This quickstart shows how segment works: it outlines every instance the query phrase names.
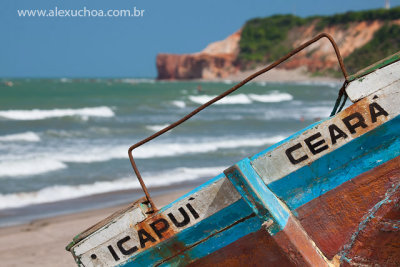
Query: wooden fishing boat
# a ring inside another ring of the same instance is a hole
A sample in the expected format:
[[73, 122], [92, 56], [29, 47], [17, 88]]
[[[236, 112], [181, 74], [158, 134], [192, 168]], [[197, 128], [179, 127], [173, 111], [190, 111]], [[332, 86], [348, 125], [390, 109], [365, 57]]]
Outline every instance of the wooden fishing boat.
[[[400, 266], [400, 97], [400, 52], [353, 75], [348, 75], [342, 67], [346, 80], [340, 92], [340, 97], [332, 116], [307, 127], [271, 147], [238, 162], [201, 186], [161, 209], [156, 209], [139, 174], [146, 196], [75, 237], [67, 248], [73, 255], [78, 266], [156, 266], [160, 265], [225, 266]], [[347, 96], [354, 103], [347, 108], [336, 113], [341, 98]], [[323, 34], [300, 47], [297, 52], [311, 43], [327, 35]], [[131, 161], [137, 174], [137, 169], [130, 152]], [[340, 53], [337, 53], [339, 61], [342, 65]], [[176, 126], [178, 122], [165, 131]]]

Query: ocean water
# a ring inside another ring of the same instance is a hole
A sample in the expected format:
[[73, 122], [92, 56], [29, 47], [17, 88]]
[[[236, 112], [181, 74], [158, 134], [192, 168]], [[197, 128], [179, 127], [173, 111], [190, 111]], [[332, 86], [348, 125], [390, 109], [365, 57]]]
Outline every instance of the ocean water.
[[[32, 205], [68, 200], [121, 190], [140, 189], [130, 164], [127, 151], [131, 145], [174, 122], [208, 100], [234, 85], [230, 82], [164, 82], [142, 79], [20, 79], [12, 81], [12, 86], [7, 86], [3, 79], [0, 86], [0, 210], [26, 208]], [[170, 132], [137, 149], [133, 153], [146, 184], [151, 188], [178, 188], [189, 181], [198, 182], [211, 178], [244, 157], [252, 155], [285, 138], [315, 121], [327, 117], [332, 109], [340, 85], [335, 83], [250, 83]], [[200, 83], [203, 92], [196, 92]]]

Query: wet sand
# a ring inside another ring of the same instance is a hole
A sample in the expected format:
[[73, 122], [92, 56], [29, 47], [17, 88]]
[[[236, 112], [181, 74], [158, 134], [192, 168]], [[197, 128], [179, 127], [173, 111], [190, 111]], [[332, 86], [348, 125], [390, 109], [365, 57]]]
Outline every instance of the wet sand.
[[[14, 226], [0, 228], [0, 252], [1, 266], [34, 266], [51, 267], [76, 266], [71, 254], [65, 250], [66, 245], [71, 241], [74, 236], [99, 221], [127, 205], [120, 205], [113, 207], [93, 210], [48, 218], [32, 221], [31, 223]], [[167, 204], [188, 192], [188, 189], [153, 197], [157, 207], [161, 207]]]

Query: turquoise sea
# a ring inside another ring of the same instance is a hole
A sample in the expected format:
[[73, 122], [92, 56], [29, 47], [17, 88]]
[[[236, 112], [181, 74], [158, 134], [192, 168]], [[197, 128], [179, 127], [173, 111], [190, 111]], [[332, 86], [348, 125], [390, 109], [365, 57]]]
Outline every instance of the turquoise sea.
[[[11, 221], [11, 217], [31, 212], [35, 214], [44, 209], [49, 214], [83, 209], [90, 204], [89, 197], [103, 207], [122, 199], [106, 193], [130, 190], [137, 193], [124, 195], [124, 199], [132, 197], [131, 202], [140, 196], [139, 186], [130, 164], [127, 152], [130, 146], [182, 117], [201, 104], [234, 85], [232, 82], [162, 82], [148, 79], [21, 79], [0, 81], [0, 221]], [[237, 161], [260, 151], [314, 122], [328, 116], [333, 106], [340, 85], [335, 83], [251, 83], [196, 116], [179, 127], [136, 150], [133, 154], [148, 186], [159, 192], [197, 184], [218, 174]], [[200, 84], [201, 92], [196, 89]]]

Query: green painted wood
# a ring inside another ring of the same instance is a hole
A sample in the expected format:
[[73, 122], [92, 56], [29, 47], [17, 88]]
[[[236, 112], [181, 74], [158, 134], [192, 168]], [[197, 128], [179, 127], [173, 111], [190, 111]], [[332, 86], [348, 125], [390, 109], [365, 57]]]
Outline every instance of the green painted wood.
[[350, 82], [361, 77], [366, 75], [376, 70], [384, 67], [395, 62], [400, 60], [400, 51], [386, 58], [379, 61], [374, 64], [367, 67], [359, 71], [355, 74], [351, 75], [346, 78], [348, 82]]

